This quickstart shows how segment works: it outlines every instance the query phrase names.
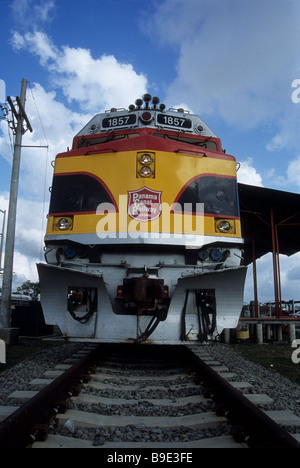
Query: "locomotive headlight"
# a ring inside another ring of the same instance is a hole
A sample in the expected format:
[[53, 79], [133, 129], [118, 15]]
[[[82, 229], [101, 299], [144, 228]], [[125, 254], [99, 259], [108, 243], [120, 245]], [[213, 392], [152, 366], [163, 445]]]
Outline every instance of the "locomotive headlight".
[[141, 164], [150, 164], [152, 162], [152, 158], [150, 154], [146, 153], [145, 153], [141, 155], [140, 160]]
[[64, 231], [72, 229], [73, 223], [72, 218], [70, 217], [55, 217], [54, 220], [54, 224], [56, 229], [62, 231]]
[[221, 221], [218, 226], [219, 230], [223, 232], [227, 232], [230, 231], [231, 227], [231, 224], [227, 221]]
[[226, 234], [227, 233], [233, 233], [235, 229], [235, 227], [234, 220], [230, 220], [218, 219], [216, 221], [215, 227], [216, 225], [216, 231], [219, 232]]
[[148, 177], [146, 178], [154, 179], [156, 170], [155, 169], [155, 165], [156, 157], [155, 152], [150, 152], [146, 151], [148, 152], [139, 152], [137, 153], [136, 162], [136, 174], [137, 178], [143, 178]]
[[140, 169], [140, 173], [142, 177], [147, 177], [151, 175], [151, 171], [152, 172], [150, 167], [148, 166], [144, 166]]
[[63, 218], [59, 219], [57, 223], [57, 227], [62, 230], [65, 230], [69, 228], [70, 224], [69, 220], [66, 218]]

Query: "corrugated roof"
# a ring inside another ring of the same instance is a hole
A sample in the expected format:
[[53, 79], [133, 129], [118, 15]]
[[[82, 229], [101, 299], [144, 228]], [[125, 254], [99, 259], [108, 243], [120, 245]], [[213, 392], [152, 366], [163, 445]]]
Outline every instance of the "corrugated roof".
[[241, 218], [242, 235], [245, 241], [245, 264], [247, 265], [253, 261], [252, 246], [253, 239], [255, 243], [255, 257], [258, 258], [269, 252], [272, 252], [272, 215], [277, 232], [279, 252], [289, 256], [300, 251], [300, 196], [299, 194], [243, 184], [238, 184]]

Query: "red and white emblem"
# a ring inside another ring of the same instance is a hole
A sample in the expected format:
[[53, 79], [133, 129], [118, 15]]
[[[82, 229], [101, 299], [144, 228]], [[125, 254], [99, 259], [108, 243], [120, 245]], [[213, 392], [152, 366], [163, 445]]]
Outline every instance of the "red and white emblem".
[[136, 220], [144, 222], [151, 221], [156, 219], [160, 216], [162, 211], [161, 198], [162, 191], [155, 191], [150, 189], [146, 187], [141, 188], [141, 189], [133, 191], [128, 191], [128, 213], [130, 217]]

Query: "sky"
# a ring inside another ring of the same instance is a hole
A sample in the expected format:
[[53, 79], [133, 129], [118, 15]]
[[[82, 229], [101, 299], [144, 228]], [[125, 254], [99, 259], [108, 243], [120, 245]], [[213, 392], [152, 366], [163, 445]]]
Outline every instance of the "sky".
[[[0, 0], [1, 27], [0, 103], [8, 97], [20, 96], [22, 77], [27, 79], [26, 111], [34, 131], [23, 136], [23, 145], [44, 146], [49, 148], [22, 148], [14, 263], [14, 286], [28, 280], [37, 281], [36, 262], [43, 261], [43, 242], [52, 176], [51, 162], [56, 154], [71, 146], [74, 135], [96, 114], [112, 107], [126, 107], [147, 92], [160, 97], [167, 107], [183, 107], [199, 115], [220, 138], [227, 153], [234, 155], [239, 163], [238, 180], [244, 183], [300, 194], [300, 0]], [[3, 118], [0, 122], [0, 210], [7, 210], [11, 175], [13, 136]], [[290, 257], [280, 256], [283, 300], [300, 300], [300, 253]], [[257, 262], [260, 302], [274, 301], [271, 254], [268, 254]], [[250, 266], [246, 284], [245, 301], [253, 299], [252, 270]]]

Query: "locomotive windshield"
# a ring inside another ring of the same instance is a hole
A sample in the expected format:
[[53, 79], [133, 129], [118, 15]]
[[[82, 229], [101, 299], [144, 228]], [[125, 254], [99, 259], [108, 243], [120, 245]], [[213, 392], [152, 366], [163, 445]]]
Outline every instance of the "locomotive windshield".
[[211, 140], [211, 138], [200, 139], [196, 137], [192, 137], [192, 136], [180, 133], [181, 134], [176, 135], [169, 133], [170, 134], [162, 133], [154, 133], [153, 136], [178, 141], [199, 147], [211, 150], [212, 151], [217, 151], [217, 145], [215, 141]]

